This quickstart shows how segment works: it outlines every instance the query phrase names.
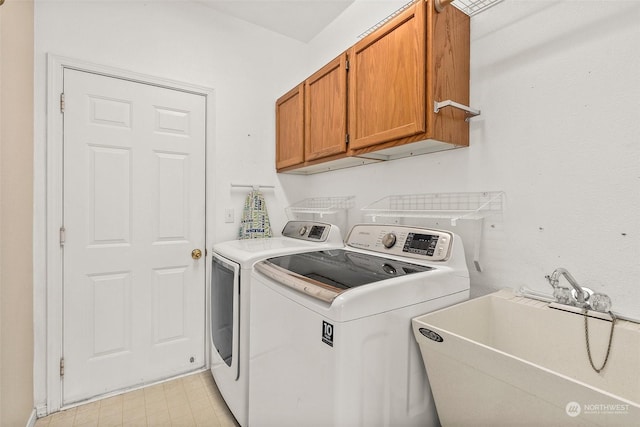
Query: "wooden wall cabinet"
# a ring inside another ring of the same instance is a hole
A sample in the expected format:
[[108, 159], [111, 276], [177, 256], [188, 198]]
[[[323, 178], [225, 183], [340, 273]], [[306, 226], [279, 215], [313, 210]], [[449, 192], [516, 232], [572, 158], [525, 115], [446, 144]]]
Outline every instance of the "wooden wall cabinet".
[[[469, 127], [466, 112], [450, 107], [434, 113], [434, 102], [448, 100], [469, 105], [469, 78], [470, 18], [465, 14], [451, 5], [438, 14], [431, 0], [416, 2], [351, 47], [348, 51], [309, 78], [305, 83], [305, 110], [304, 161], [283, 171], [306, 174], [465, 146], [469, 144]], [[348, 126], [349, 145], [344, 144], [344, 124]], [[343, 91], [348, 79], [348, 93], [343, 104]]]
[[418, 134], [425, 131], [426, 81], [426, 33], [425, 2], [420, 2], [413, 5], [383, 27], [358, 42], [349, 50], [350, 68], [349, 80], [350, 126], [351, 148], [358, 149]]
[[335, 155], [346, 153], [347, 149], [347, 79], [346, 52], [335, 59], [307, 79], [304, 84], [305, 94], [305, 136], [304, 140], [305, 152], [305, 160], [310, 161]]
[[277, 100], [276, 105], [276, 167], [280, 172], [306, 165], [338, 159], [346, 157], [347, 147], [347, 55], [343, 53], [311, 76], [302, 83]]
[[[345, 52], [327, 64], [307, 79], [300, 85], [282, 97], [277, 101], [276, 124], [277, 133], [276, 144], [276, 167], [278, 172], [309, 174], [355, 166], [380, 161], [376, 159], [362, 158], [349, 155], [347, 139], [347, 110], [348, 106], [347, 79], [347, 56]], [[303, 123], [303, 136], [299, 134], [300, 116]], [[287, 108], [286, 103], [295, 103], [296, 107]], [[295, 161], [284, 153], [295, 154]], [[303, 99], [302, 108], [298, 100]], [[289, 137], [295, 133], [295, 138]], [[283, 161], [285, 157], [290, 161]]]
[[295, 88], [291, 90], [281, 97], [276, 102], [276, 168], [279, 171], [285, 168], [303, 164], [304, 160], [304, 84], [300, 84]]
[[451, 5], [438, 13], [431, 0], [416, 2], [376, 31], [356, 43], [349, 51], [349, 127], [351, 155], [362, 156], [375, 155], [384, 160], [469, 145], [469, 130], [466, 112], [452, 108], [443, 109], [438, 113], [434, 113], [434, 101], [452, 100], [465, 105], [469, 104], [469, 80], [470, 20], [468, 16]]

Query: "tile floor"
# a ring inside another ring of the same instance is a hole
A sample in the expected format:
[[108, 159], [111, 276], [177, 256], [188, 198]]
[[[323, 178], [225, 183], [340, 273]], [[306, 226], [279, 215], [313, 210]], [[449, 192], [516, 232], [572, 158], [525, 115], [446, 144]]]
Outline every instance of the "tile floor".
[[213, 380], [210, 371], [204, 371], [170, 381], [68, 409], [37, 420], [35, 427], [49, 427], [130, 426], [135, 427], [150, 426], [185, 426], [238, 427], [237, 423], [228, 409]]

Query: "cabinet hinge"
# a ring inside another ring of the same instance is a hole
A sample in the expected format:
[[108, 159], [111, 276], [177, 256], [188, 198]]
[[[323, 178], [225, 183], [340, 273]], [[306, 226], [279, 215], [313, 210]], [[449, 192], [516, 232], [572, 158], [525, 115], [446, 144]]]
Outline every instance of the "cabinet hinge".
[[60, 109], [61, 113], [64, 113], [65, 109], [65, 95], [66, 94], [62, 93], [60, 95]]
[[345, 68], [346, 71], [349, 71], [350, 66], [350, 62], [349, 59], [346, 59]]
[[350, 141], [349, 134], [347, 133], [345, 137], [345, 143], [348, 147]]
[[64, 247], [66, 239], [66, 230], [64, 226], [62, 226], [59, 231], [60, 245], [62, 247]]
[[61, 358], [60, 361], [60, 377], [63, 377], [64, 375], [64, 358]]

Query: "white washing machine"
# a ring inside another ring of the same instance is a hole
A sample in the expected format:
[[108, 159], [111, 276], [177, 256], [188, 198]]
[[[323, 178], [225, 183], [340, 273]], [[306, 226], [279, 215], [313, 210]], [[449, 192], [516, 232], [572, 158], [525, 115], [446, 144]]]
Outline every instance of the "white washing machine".
[[210, 361], [212, 374], [223, 397], [239, 424], [244, 427], [248, 425], [249, 343], [249, 307], [251, 287], [251, 272], [255, 262], [278, 255], [329, 248], [339, 248], [344, 246], [339, 229], [335, 225], [308, 221], [290, 221], [285, 225], [280, 238], [236, 240], [214, 245], [210, 293], [211, 355]]
[[466, 300], [469, 296], [469, 277], [461, 239], [452, 233], [413, 227], [364, 224], [353, 227], [348, 237], [346, 247], [273, 257], [256, 263], [252, 279], [249, 418], [251, 427], [270, 426], [427, 426], [440, 425], [418, 347], [412, 335], [411, 318]]

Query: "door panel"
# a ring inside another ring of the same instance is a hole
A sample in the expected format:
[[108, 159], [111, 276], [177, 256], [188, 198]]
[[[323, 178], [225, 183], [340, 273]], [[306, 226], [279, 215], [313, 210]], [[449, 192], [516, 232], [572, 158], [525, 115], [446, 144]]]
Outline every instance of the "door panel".
[[176, 154], [155, 152], [158, 176], [155, 190], [158, 196], [158, 208], [157, 223], [155, 229], [155, 243], [184, 241], [188, 238], [189, 225], [188, 208], [187, 204], [189, 200], [189, 184], [188, 180], [189, 166], [189, 158], [183, 154]]
[[92, 337], [93, 348], [92, 357], [98, 357], [131, 351], [131, 336], [130, 332], [131, 318], [131, 275], [126, 271], [125, 273], [95, 275], [89, 278], [86, 284], [89, 288], [92, 299], [90, 302], [93, 307]]
[[[131, 244], [131, 202], [131, 185], [130, 166], [131, 154], [129, 149], [93, 146], [88, 146], [89, 155], [87, 169], [90, 185], [88, 194], [89, 210], [88, 214], [90, 237], [89, 245], [95, 248], [107, 244]], [[104, 178], [110, 176], [109, 180]]]
[[[153, 285], [154, 339], [154, 345], [185, 339], [187, 331], [185, 319], [187, 312], [186, 301], [184, 297], [185, 293], [185, 280], [187, 275], [185, 268], [166, 268], [154, 270]], [[166, 313], [173, 313], [172, 316], [166, 316]]]
[[150, 382], [204, 366], [205, 278], [205, 261], [191, 259], [191, 251], [196, 248], [204, 250], [205, 240], [205, 96], [65, 68], [64, 75], [65, 108], [64, 117], [64, 222], [66, 233], [63, 259], [63, 355], [65, 363], [63, 382], [63, 403], [67, 404], [116, 390]]

